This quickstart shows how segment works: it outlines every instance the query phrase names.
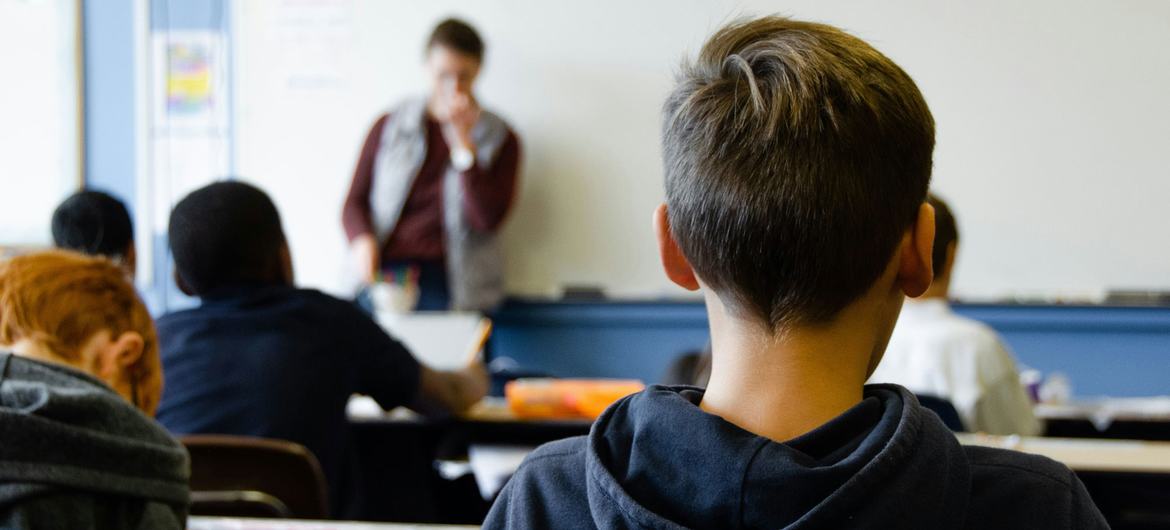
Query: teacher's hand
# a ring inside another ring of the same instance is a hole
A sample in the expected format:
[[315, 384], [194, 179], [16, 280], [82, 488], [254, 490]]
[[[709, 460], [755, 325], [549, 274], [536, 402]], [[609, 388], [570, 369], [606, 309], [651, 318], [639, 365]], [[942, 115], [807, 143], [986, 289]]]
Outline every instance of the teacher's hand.
[[372, 284], [375, 280], [380, 264], [380, 259], [377, 240], [373, 234], [364, 234], [355, 238], [351, 243], [351, 250], [354, 256], [358, 269], [361, 280], [366, 284]]
[[452, 96], [446, 108], [445, 125], [448, 143], [452, 143], [451, 148], [461, 147], [474, 153], [475, 147], [472, 137], [472, 130], [479, 120], [481, 114], [481, 110], [474, 97], [469, 94], [457, 94]]

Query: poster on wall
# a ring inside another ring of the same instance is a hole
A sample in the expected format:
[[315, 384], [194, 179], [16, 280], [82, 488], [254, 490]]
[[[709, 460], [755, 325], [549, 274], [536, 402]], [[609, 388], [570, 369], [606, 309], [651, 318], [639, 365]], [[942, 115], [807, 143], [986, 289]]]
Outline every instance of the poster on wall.
[[220, 33], [211, 31], [171, 31], [153, 36], [152, 78], [154, 82], [153, 113], [155, 128], [181, 133], [195, 134], [217, 133], [226, 127], [228, 114], [228, 101], [226, 88], [227, 66]]
[[152, 128], [150, 132], [150, 187], [153, 225], [157, 233], [164, 234], [169, 213], [174, 204], [190, 191], [228, 175], [231, 165], [230, 129], [227, 55], [223, 35], [217, 31], [184, 30], [154, 33], [152, 37], [150, 72], [152, 90], [150, 107]]

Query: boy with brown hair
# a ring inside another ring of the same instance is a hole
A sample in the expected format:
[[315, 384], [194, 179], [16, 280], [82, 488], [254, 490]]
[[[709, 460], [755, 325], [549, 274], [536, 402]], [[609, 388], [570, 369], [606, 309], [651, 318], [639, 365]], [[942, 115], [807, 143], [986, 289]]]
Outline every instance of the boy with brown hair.
[[900, 386], [863, 386], [882, 355], [905, 296], [921, 295], [932, 281], [933, 210], [925, 202], [931, 172], [934, 129], [931, 113], [913, 81], [897, 65], [862, 41], [835, 28], [775, 16], [729, 24], [709, 39], [696, 60], [685, 65], [664, 107], [663, 141], [666, 199], [653, 216], [665, 272], [678, 286], [703, 292], [709, 314], [713, 357], [707, 391], [684, 387], [653, 387], [618, 402], [599, 418], [588, 436], [551, 443], [533, 453], [502, 492], [485, 523], [487, 528], [848, 528], [1039, 528], [1106, 527], [1080, 482], [1066, 467], [1048, 459], [1011, 452], [960, 446], [948, 429]]
[[163, 379], [154, 324], [122, 268], [107, 260], [59, 250], [17, 257], [0, 264], [0, 344], [12, 352], [0, 351], [0, 528], [184, 529], [188, 500], [188, 461], [185, 449], [150, 418], [159, 404]]

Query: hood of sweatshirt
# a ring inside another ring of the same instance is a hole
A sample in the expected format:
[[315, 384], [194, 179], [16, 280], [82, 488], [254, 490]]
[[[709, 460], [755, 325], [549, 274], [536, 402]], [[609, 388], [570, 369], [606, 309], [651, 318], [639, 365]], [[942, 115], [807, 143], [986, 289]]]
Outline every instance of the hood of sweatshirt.
[[0, 506], [45, 489], [68, 489], [139, 498], [185, 507], [188, 502], [189, 461], [186, 450], [161, 427], [97, 379], [68, 367], [36, 361], [0, 351]]
[[783, 443], [757, 436], [699, 408], [703, 391], [691, 388], [652, 387], [612, 406], [597, 422], [589, 435], [586, 456], [587, 493], [594, 522], [600, 527], [684, 528], [727, 527], [727, 521], [737, 521], [740, 528], [909, 527], [961, 527], [970, 492], [970, 471], [962, 448], [940, 421], [918, 405], [911, 393], [897, 386], [868, 385], [863, 401], [833, 420], [811, 432]]

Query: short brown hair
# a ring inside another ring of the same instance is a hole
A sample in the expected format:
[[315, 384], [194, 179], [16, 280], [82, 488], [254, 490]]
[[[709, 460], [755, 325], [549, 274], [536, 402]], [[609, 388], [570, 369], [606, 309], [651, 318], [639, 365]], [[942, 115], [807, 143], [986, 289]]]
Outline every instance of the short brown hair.
[[469, 56], [482, 63], [484, 52], [484, 43], [474, 28], [464, 21], [453, 18], [448, 18], [439, 23], [432, 32], [428, 40], [426, 48], [428, 52], [436, 45], [440, 45]]
[[926, 196], [931, 172], [935, 129], [929, 109], [914, 82], [902, 69], [863, 41], [834, 27], [773, 16], [731, 23], [713, 34], [693, 61], [685, 62], [664, 107], [663, 146], [667, 207], [672, 235], [700, 278], [736, 310], [758, 317], [770, 326], [825, 323], [867, 290], [885, 269], [903, 233], [913, 223]]
[[76, 361], [84, 344], [101, 331], [108, 331], [115, 337], [132, 330], [142, 336], [144, 343], [143, 355], [128, 369], [128, 375], [136, 384], [139, 402], [134, 404], [148, 414], [153, 414], [158, 404], [163, 384], [157, 337], [152, 319], [122, 268], [105, 258], [84, 256], [73, 252], [56, 250], [18, 256], [0, 264], [0, 344], [11, 345], [25, 339], [42, 345], [64, 360]]
[[943, 273], [943, 269], [946, 265], [948, 248], [959, 241], [959, 233], [956, 221], [951, 209], [945, 201], [935, 194], [931, 193], [928, 197], [928, 203], [934, 208], [936, 228], [932, 256], [933, 269], [936, 276]]

